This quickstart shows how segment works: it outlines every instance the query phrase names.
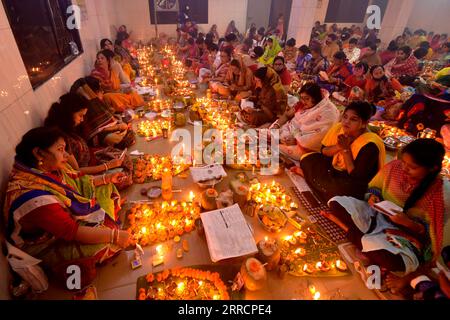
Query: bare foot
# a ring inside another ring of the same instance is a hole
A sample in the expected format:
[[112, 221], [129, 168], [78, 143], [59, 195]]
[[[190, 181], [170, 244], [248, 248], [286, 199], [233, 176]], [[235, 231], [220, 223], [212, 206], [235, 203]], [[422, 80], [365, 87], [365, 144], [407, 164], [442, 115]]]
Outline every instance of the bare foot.
[[407, 287], [409, 283], [409, 279], [406, 277], [399, 277], [391, 273], [387, 275], [386, 280], [386, 284], [388, 288], [393, 294], [397, 294], [397, 295], [401, 293], [401, 291]]
[[304, 177], [304, 173], [302, 169], [296, 166], [292, 167], [290, 170], [291, 172], [300, 176]]
[[333, 222], [337, 225], [343, 230], [347, 233], [349, 229], [343, 222], [330, 212], [325, 211], [321, 211], [320, 214], [329, 220]]

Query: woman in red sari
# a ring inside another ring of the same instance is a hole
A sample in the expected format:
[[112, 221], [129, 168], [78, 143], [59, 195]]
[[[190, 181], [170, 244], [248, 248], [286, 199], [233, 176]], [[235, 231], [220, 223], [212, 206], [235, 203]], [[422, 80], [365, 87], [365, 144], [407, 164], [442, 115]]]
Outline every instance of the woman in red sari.
[[71, 261], [86, 257], [93, 257], [98, 264], [104, 262], [134, 242], [129, 232], [120, 230], [110, 215], [120, 209], [119, 195], [113, 194], [103, 199], [101, 190], [120, 180], [122, 174], [118, 173], [94, 177], [86, 176], [68, 169], [65, 137], [57, 128], [36, 128], [28, 132], [16, 148], [15, 164], [7, 186], [4, 211], [7, 227], [8, 241], [33, 257], [40, 259], [45, 267], [52, 267], [66, 261]]

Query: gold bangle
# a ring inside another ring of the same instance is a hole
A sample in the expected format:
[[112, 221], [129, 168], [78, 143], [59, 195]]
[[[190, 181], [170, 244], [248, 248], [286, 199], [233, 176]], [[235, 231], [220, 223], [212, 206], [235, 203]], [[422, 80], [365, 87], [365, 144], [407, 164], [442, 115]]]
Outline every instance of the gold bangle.
[[108, 163], [103, 163], [104, 167], [105, 167], [105, 171], [108, 171], [109, 169], [108, 165], [106, 164]]
[[107, 184], [106, 180], [106, 176], [107, 175], [103, 174], [102, 179], [105, 186]]

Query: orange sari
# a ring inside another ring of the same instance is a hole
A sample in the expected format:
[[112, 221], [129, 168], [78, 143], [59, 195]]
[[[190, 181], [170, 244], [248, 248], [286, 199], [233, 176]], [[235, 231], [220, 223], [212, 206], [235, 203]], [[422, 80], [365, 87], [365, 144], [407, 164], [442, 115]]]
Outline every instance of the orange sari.
[[115, 71], [111, 70], [109, 75], [105, 70], [98, 67], [92, 71], [91, 76], [92, 76], [100, 80], [101, 86], [105, 92], [104, 97], [104, 102], [113, 109], [117, 112], [122, 112], [129, 108], [133, 109], [140, 106], [144, 105], [144, 101], [142, 97], [136, 92], [132, 90], [130, 93], [124, 93], [120, 92], [120, 79], [118, 75]]

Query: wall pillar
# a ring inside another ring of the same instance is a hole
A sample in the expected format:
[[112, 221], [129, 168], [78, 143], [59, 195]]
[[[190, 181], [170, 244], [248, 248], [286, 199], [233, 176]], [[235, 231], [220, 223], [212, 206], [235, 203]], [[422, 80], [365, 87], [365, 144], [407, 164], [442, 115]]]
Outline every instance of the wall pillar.
[[415, 5], [416, 0], [390, 0], [387, 7], [381, 26], [379, 37], [384, 45], [387, 45], [391, 40], [395, 40], [396, 37], [402, 34], [407, 24], [412, 12]]
[[314, 25], [316, 12], [318, 3], [318, 0], [293, 0], [291, 13], [289, 25], [288, 30], [288, 39], [292, 38], [296, 39], [298, 47], [304, 44], [309, 45], [311, 34], [312, 29]]

